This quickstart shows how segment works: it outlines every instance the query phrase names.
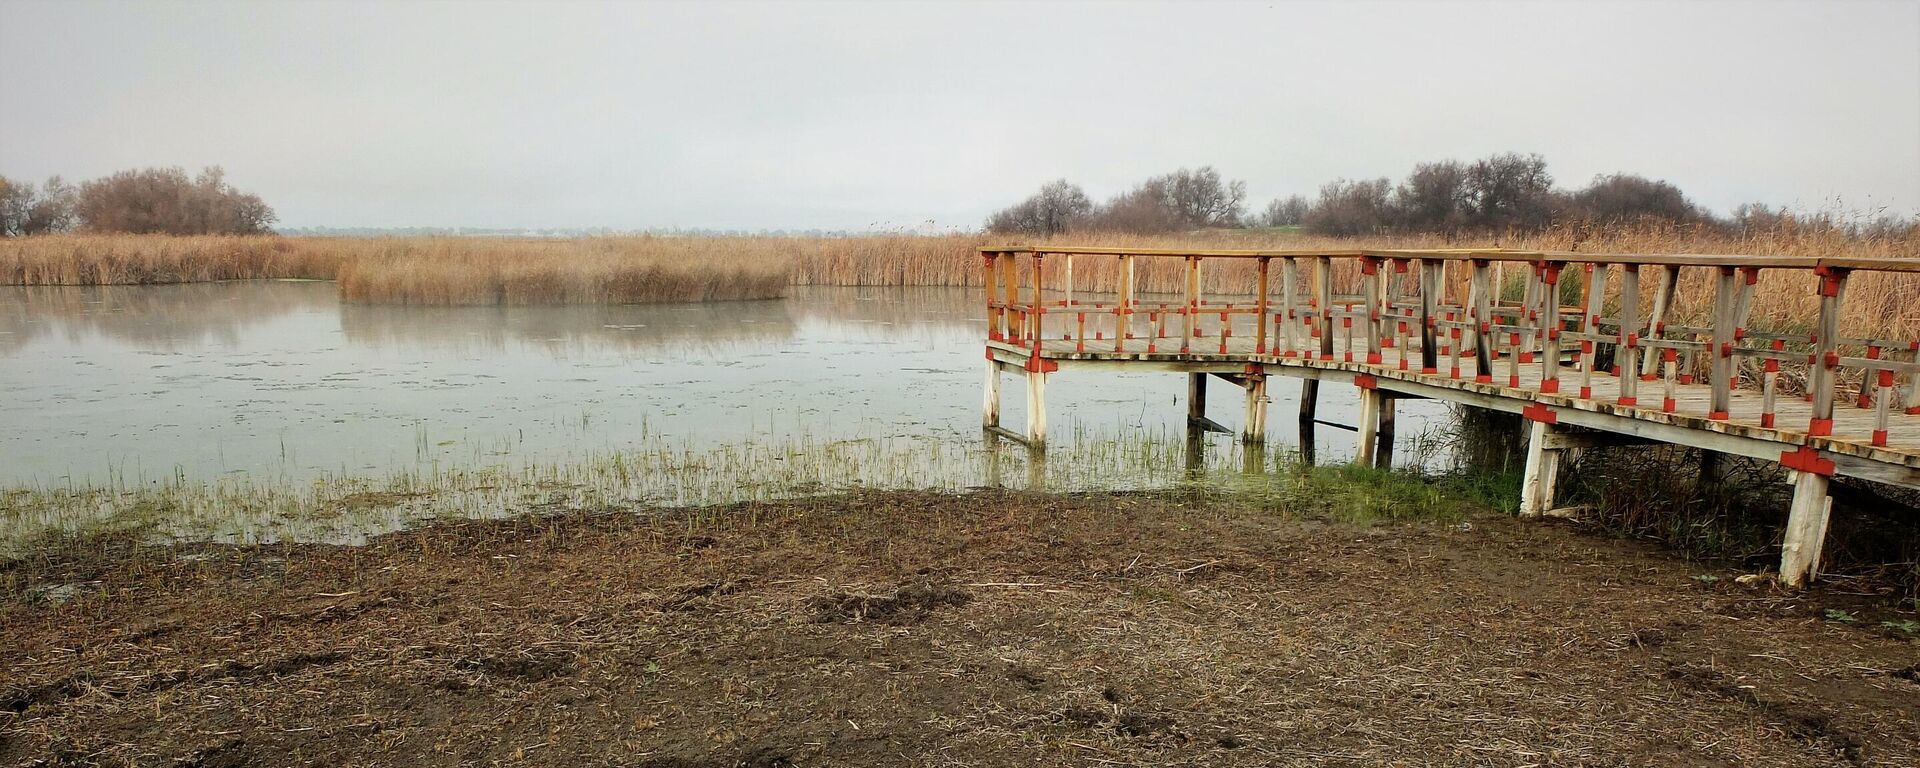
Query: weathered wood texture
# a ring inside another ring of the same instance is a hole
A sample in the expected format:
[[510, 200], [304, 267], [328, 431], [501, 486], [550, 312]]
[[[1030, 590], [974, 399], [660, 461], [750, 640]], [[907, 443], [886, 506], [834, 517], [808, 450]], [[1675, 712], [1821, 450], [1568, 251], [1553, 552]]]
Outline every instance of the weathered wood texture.
[[[1114, 367], [1239, 375], [1248, 392], [1246, 442], [1265, 440], [1265, 377], [1286, 374], [1317, 384], [1333, 376], [1365, 387], [1361, 446], [1373, 447], [1390, 391], [1518, 412], [1543, 426], [1535, 432], [1544, 442], [1561, 421], [1645, 439], [1776, 460], [1800, 474], [1782, 579], [1795, 584], [1817, 571], [1818, 532], [1824, 529], [1825, 478], [1838, 474], [1920, 488], [1920, 340], [1842, 338], [1847, 276], [1858, 271], [1920, 272], [1920, 259], [1881, 259], [1529, 252], [1499, 250], [1351, 251], [1212, 250], [984, 247], [989, 378], [983, 422], [998, 426], [998, 364], [1026, 370], [1029, 399], [1027, 443], [1045, 445], [1045, 377], [1058, 367]], [[1805, 334], [1747, 327], [1754, 286], [1763, 270], [1800, 274], [1820, 297], [1819, 315]], [[1673, 322], [1676, 293], [1687, 270], [1711, 271], [1715, 278], [1710, 316], [1700, 328]], [[1558, 450], [1542, 444], [1522, 509], [1532, 514], [1551, 507]], [[1134, 276], [1137, 261], [1159, 274], [1171, 266], [1181, 273], [1181, 296], [1140, 295]], [[1104, 293], [1074, 286], [1073, 258], [1100, 260], [1118, 274]], [[1206, 280], [1208, 261], [1239, 262], [1249, 279], [1237, 296]], [[1780, 394], [1782, 368], [1806, 372], [1804, 397]], [[1562, 276], [1581, 275], [1578, 303], [1563, 301]], [[1195, 421], [1204, 424], [1204, 379], [1194, 379]], [[1650, 298], [1641, 294], [1641, 274], [1651, 269], [1658, 279]], [[1312, 396], [1302, 398], [1301, 424], [1313, 423]], [[1659, 397], [1642, 397], [1643, 382]], [[1270, 279], [1277, 258], [1281, 279]], [[1563, 374], [1579, 386], [1562, 387]]]

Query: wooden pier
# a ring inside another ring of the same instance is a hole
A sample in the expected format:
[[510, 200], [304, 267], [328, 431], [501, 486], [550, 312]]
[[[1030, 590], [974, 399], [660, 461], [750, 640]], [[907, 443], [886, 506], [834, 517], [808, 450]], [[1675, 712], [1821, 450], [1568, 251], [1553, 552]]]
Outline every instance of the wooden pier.
[[[1920, 260], [1448, 250], [1271, 251], [983, 247], [988, 331], [983, 424], [988, 432], [1044, 451], [1047, 434], [1045, 394], [1049, 375], [1065, 371], [1156, 370], [1188, 374], [1190, 426], [1220, 430], [1204, 413], [1207, 377], [1229, 380], [1244, 389], [1246, 416], [1241, 441], [1265, 442], [1268, 376], [1303, 379], [1300, 421], [1311, 426], [1321, 384], [1354, 385], [1361, 397], [1358, 458], [1372, 462], [1379, 439], [1390, 440], [1392, 402], [1400, 398], [1429, 398], [1522, 415], [1529, 427], [1520, 514], [1537, 517], [1553, 507], [1563, 454], [1603, 444], [1672, 444], [1777, 462], [1788, 470], [1794, 489], [1780, 567], [1782, 581], [1796, 587], [1816, 575], [1830, 509], [1829, 482], [1836, 475], [1920, 489], [1920, 340], [1842, 336], [1848, 279], [1866, 272], [1920, 272]], [[1806, 332], [1748, 328], [1748, 313], [1762, 276], [1799, 282], [1818, 303], [1817, 316], [1799, 318]], [[1000, 385], [1007, 372], [1025, 377], [1028, 422], [1020, 432], [1000, 424]], [[1712, 297], [1687, 326], [1674, 321], [1681, 282], [1703, 274]]]

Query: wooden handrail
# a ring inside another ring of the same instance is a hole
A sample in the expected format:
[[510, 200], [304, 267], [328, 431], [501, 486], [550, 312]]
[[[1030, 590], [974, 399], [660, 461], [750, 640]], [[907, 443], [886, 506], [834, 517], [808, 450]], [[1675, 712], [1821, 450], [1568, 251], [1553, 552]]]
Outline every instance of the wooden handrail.
[[[1246, 356], [1250, 361], [1296, 359], [1334, 361], [1439, 376], [1447, 358], [1445, 377], [1562, 397], [1562, 377], [1577, 380], [1577, 397], [1589, 401], [1609, 376], [1616, 380], [1607, 405], [1726, 420], [1733, 416], [1736, 392], [1755, 386], [1764, 394], [1760, 422], [1773, 426], [1782, 366], [1807, 365], [1812, 411], [1804, 430], [1815, 438], [1833, 435], [1835, 407], [1845, 405], [1875, 412], [1874, 444], [1885, 445], [1889, 412], [1920, 413], [1920, 340], [1841, 337], [1842, 292], [1855, 272], [1920, 273], [1920, 258], [1799, 257], [1683, 254], [1627, 254], [1491, 249], [1399, 249], [1293, 250], [992, 246], [979, 248], [986, 269], [988, 338], [1043, 359], [1051, 355], [1046, 343], [1068, 341], [1073, 354]], [[1746, 327], [1760, 273], [1785, 270], [1814, 276], [1821, 307], [1812, 333], [1750, 332]], [[1670, 322], [1677, 305], [1698, 307], [1678, 294], [1683, 273], [1713, 269], [1710, 314], [1705, 325]], [[1177, 271], [1151, 271], [1173, 295], [1143, 302], [1134, 263], [1140, 259], [1180, 261]], [[1215, 259], [1248, 262], [1246, 270], [1219, 272], [1231, 301], [1209, 300], [1223, 285], [1202, 262]], [[1089, 266], [1082, 274], [1112, 272], [1102, 292], [1075, 285], [1075, 255]], [[1562, 275], [1581, 279], [1578, 299], [1562, 300]], [[1703, 375], [1707, 391], [1682, 403], [1681, 390]], [[1639, 382], [1654, 381], [1662, 397], [1642, 403]], [[1517, 272], [1525, 283], [1518, 302], [1504, 296]], [[1645, 315], [1641, 287], [1649, 269], [1655, 282]], [[1615, 350], [1602, 365], [1605, 345]]]

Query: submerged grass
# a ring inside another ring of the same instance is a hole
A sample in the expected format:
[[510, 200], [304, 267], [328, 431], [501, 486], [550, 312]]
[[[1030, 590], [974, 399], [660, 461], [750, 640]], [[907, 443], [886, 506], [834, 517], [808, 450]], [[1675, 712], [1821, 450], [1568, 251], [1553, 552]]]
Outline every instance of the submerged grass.
[[157, 540], [202, 540], [246, 544], [289, 541], [357, 544], [377, 535], [449, 519], [495, 519], [641, 507], [683, 507], [714, 515], [731, 505], [816, 497], [872, 489], [959, 492], [985, 487], [1049, 493], [1138, 492], [1227, 497], [1251, 507], [1315, 518], [1361, 523], [1418, 518], [1455, 518], [1489, 506], [1472, 488], [1448, 477], [1348, 467], [1310, 467], [1287, 455], [1270, 461], [1227, 444], [1205, 443], [1195, 446], [1170, 432], [1119, 439], [1091, 436], [1055, 444], [1049, 456], [1037, 459], [1017, 446], [958, 443], [927, 438], [876, 438], [818, 441], [803, 437], [709, 448], [659, 441], [642, 448], [560, 462], [394, 473], [383, 477], [331, 476], [308, 482], [230, 479], [208, 483], [175, 477], [156, 482], [120, 477], [105, 486], [16, 488], [0, 492], [0, 552], [17, 551], [50, 532], [77, 535], [131, 534]]

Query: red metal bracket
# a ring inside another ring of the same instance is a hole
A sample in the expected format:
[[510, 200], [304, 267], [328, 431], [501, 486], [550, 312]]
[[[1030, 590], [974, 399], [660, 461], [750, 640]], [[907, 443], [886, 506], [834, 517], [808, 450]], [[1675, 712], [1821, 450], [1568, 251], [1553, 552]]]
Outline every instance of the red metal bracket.
[[1368, 374], [1361, 374], [1354, 377], [1354, 382], [1357, 387], [1370, 390], [1378, 388], [1378, 380], [1374, 375]]
[[1822, 458], [1821, 453], [1813, 448], [1803, 446], [1795, 451], [1782, 453], [1780, 462], [1785, 468], [1826, 476], [1832, 476], [1836, 470], [1836, 466], [1833, 460]]
[[1521, 415], [1527, 420], [1550, 424], [1558, 424], [1557, 414], [1552, 408], [1540, 403], [1534, 403], [1522, 409]]
[[1059, 370], [1059, 366], [1057, 362], [1037, 356], [1030, 356], [1027, 361], [1024, 369], [1030, 372], [1047, 373], [1055, 372]]

